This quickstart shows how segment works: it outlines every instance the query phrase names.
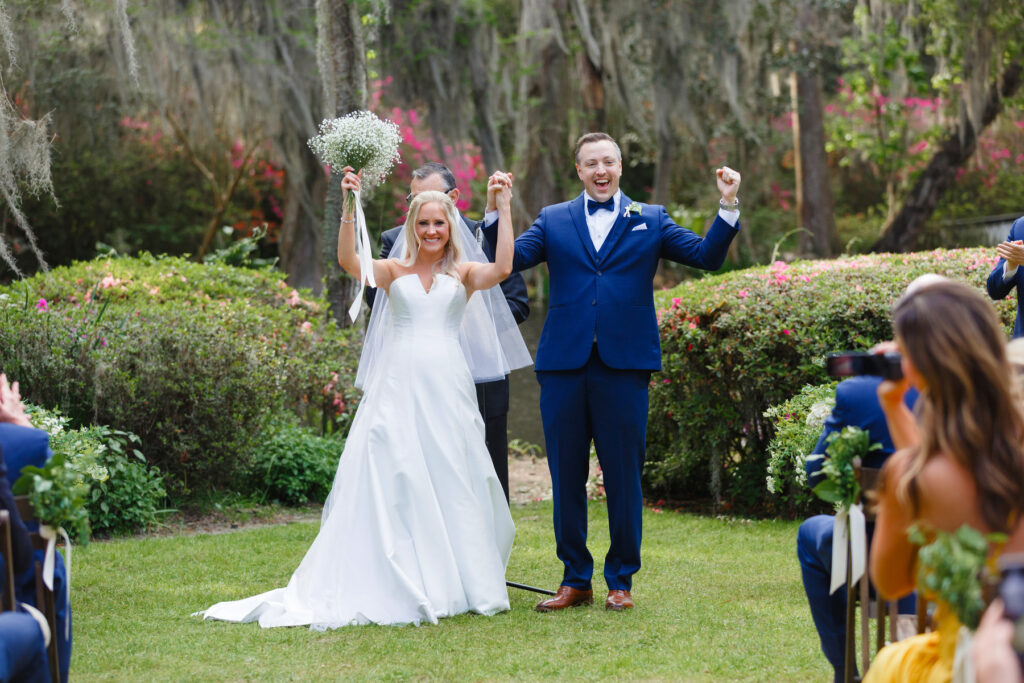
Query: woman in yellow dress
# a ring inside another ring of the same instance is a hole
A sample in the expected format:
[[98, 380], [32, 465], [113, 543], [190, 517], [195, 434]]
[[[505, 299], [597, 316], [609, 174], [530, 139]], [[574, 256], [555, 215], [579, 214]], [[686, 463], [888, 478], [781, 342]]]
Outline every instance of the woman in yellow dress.
[[[999, 532], [1009, 534], [1006, 551], [1024, 551], [1024, 525], [1016, 524], [1024, 510], [1024, 410], [1012, 386], [1012, 375], [1005, 351], [1006, 339], [993, 308], [980, 294], [963, 285], [934, 277], [917, 288], [912, 285], [893, 310], [893, 328], [902, 359], [904, 379], [880, 384], [879, 396], [898, 450], [885, 464], [877, 504], [877, 518], [870, 556], [871, 578], [880, 595], [893, 600], [915, 589], [918, 547], [909, 542], [906, 530], [915, 523], [927, 530], [954, 532], [966, 524], [984, 533]], [[888, 645], [877, 654], [864, 679], [865, 683], [884, 681], [951, 681], [959, 623], [946, 604], [939, 603], [936, 615], [937, 630]], [[910, 385], [918, 389], [917, 420], [903, 404], [903, 394]]]

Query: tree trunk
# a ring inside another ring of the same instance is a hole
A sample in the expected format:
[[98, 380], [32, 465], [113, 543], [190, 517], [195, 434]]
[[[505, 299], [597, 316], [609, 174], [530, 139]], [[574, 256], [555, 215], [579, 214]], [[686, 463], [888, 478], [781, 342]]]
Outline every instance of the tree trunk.
[[[343, 0], [321, 0], [327, 2], [327, 35], [331, 69], [334, 73], [321, 75], [331, 80], [334, 102], [327, 103], [332, 115], [337, 117], [365, 107], [367, 91], [365, 53], [360, 15], [356, 4]], [[337, 241], [342, 199], [340, 169], [331, 169], [324, 215], [324, 241], [323, 246], [328, 302], [332, 316], [340, 326], [347, 327], [350, 323], [347, 312], [358, 291], [358, 281], [344, 274], [337, 260]]]
[[314, 196], [323, 196], [325, 177], [321, 166], [318, 162], [308, 164], [308, 168], [296, 169], [296, 173], [301, 173], [302, 177], [293, 179], [290, 173], [286, 186], [286, 195], [279, 241], [280, 267], [287, 275], [287, 282], [294, 288], [309, 288], [317, 295], [323, 290], [323, 262], [321, 258], [320, 228], [311, 211], [304, 209], [309, 199], [302, 196], [312, 187]]
[[794, 123], [793, 127], [796, 174], [796, 197], [799, 226], [804, 229], [800, 237], [800, 253], [826, 258], [833, 256], [838, 240], [833, 210], [834, 202], [829, 177], [825, 141], [823, 91], [820, 74], [814, 71], [801, 69], [793, 72], [791, 79], [791, 92], [793, 100]]
[[531, 222], [542, 207], [564, 200], [562, 195], [566, 168], [572, 161], [564, 134], [568, 127], [566, 105], [568, 52], [563, 41], [560, 20], [567, 12], [566, 0], [524, 0], [520, 22], [519, 54], [525, 59], [519, 85], [519, 107], [516, 125], [516, 184], [521, 201], [520, 207], [526, 222]]
[[950, 133], [940, 144], [938, 150], [918, 177], [895, 217], [885, 226], [881, 238], [872, 246], [871, 251], [878, 252], [892, 251], [901, 252], [912, 250], [943, 193], [953, 184], [958, 170], [964, 166], [977, 148], [977, 136], [994, 121], [1002, 110], [1004, 99], [1011, 97], [1020, 89], [1024, 75], [1024, 63], [1018, 61], [1010, 64], [1004, 69], [999, 81], [990, 87], [980, 122], [981, 130], [975, 131], [969, 119], [962, 120], [962, 130]]

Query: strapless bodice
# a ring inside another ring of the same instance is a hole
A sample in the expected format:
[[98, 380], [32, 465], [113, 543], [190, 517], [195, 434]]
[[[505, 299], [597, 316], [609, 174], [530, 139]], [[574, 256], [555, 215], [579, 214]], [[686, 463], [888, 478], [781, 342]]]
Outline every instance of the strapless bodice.
[[390, 286], [389, 299], [394, 333], [398, 335], [411, 334], [418, 336], [441, 336], [458, 340], [462, 318], [467, 302], [464, 286], [457, 278], [444, 274], [437, 274], [429, 292], [424, 289], [417, 274], [408, 274], [395, 279]]

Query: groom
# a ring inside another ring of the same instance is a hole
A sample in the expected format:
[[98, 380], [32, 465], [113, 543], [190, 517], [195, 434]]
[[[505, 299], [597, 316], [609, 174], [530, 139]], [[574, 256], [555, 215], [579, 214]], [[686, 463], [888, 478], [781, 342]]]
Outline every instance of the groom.
[[514, 271], [521, 271], [547, 261], [550, 274], [550, 306], [537, 351], [535, 367], [541, 390], [540, 406], [553, 488], [553, 521], [558, 556], [564, 564], [563, 580], [556, 595], [535, 607], [542, 613], [592, 603], [593, 558], [587, 548], [587, 501], [585, 487], [589, 471], [590, 443], [593, 439], [604, 477], [611, 540], [603, 573], [609, 590], [605, 605], [610, 611], [632, 608], [631, 577], [640, 567], [642, 505], [641, 474], [644, 461], [650, 375], [661, 368], [659, 335], [653, 297], [653, 279], [660, 257], [709, 271], [721, 267], [732, 239], [737, 234], [739, 173], [726, 168], [717, 170], [722, 209], [704, 239], [674, 223], [663, 206], [636, 203], [618, 189], [623, 165], [618, 144], [606, 133], [587, 133], [578, 140], [575, 150], [575, 167], [584, 191], [572, 201], [544, 208], [532, 226], [515, 241]]

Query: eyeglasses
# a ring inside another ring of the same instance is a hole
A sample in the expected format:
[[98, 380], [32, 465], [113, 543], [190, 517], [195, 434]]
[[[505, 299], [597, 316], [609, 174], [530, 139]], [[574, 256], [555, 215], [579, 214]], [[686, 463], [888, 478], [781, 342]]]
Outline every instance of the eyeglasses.
[[[412, 202], [416, 197], [418, 193], [409, 193], [405, 198], [407, 204]], [[448, 195], [457, 188], [450, 188], [446, 190], [445, 189], [444, 194]]]

